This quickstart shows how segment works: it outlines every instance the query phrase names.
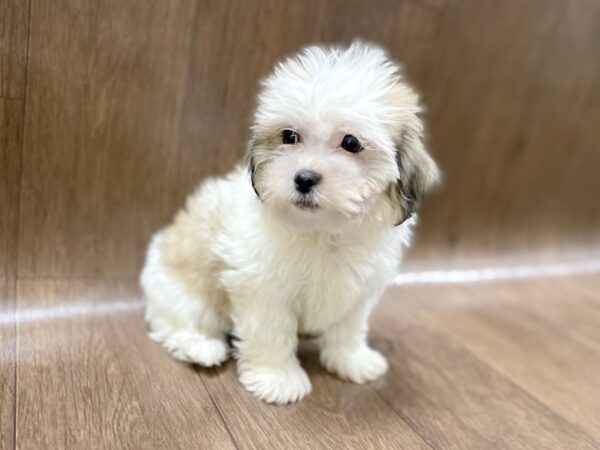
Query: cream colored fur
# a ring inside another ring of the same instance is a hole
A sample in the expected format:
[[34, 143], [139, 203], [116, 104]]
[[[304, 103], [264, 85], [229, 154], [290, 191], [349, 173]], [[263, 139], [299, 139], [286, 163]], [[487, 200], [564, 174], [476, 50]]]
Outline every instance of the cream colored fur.
[[[206, 180], [192, 196], [172, 224], [152, 237], [141, 279], [147, 300], [146, 318], [151, 328], [151, 337], [165, 346], [177, 358], [207, 366], [219, 365], [232, 353], [226, 338], [232, 334], [240, 381], [251, 392], [265, 401], [283, 404], [299, 400], [311, 391], [311, 384], [296, 356], [299, 332], [318, 336], [321, 362], [326, 369], [346, 379], [362, 384], [384, 374], [388, 364], [382, 355], [367, 344], [367, 317], [387, 284], [397, 273], [403, 248], [409, 244], [414, 217], [394, 225], [411, 214], [405, 204], [417, 204], [421, 191], [426, 190], [438, 176], [436, 166], [423, 149], [417, 95], [402, 81], [397, 68], [380, 49], [357, 42], [346, 50], [310, 47], [297, 57], [283, 62], [264, 83], [256, 115], [250, 149], [250, 167], [241, 166], [225, 178]], [[300, 196], [294, 186], [294, 174], [305, 168], [320, 172], [323, 180], [307, 198], [317, 206], [309, 210], [296, 206]], [[349, 133], [361, 139], [364, 149], [352, 154], [339, 147], [340, 140]], [[295, 129], [303, 139], [297, 144], [281, 144], [282, 129]], [[401, 167], [400, 151], [410, 162], [410, 167]]]

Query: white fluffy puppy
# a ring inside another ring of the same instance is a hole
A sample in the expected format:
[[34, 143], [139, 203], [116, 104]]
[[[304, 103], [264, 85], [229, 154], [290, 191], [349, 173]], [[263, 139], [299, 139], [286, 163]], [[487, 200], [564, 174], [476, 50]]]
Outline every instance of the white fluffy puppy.
[[361, 384], [383, 375], [388, 367], [385, 358], [367, 343], [368, 316], [385, 287], [398, 271], [403, 246], [408, 245], [414, 212], [424, 193], [436, 183], [439, 171], [423, 146], [418, 96], [402, 79], [399, 67], [380, 49], [357, 41], [348, 48], [311, 47], [277, 65], [272, 75], [263, 82], [252, 130], [247, 167], [237, 169], [225, 178], [205, 181], [189, 199], [172, 224], [154, 236], [140, 280], [147, 298], [146, 316], [153, 339], [163, 344], [176, 358], [206, 366], [220, 365], [230, 354], [226, 337], [232, 334], [240, 382], [262, 400], [282, 404], [297, 401], [310, 392], [312, 386], [296, 355], [299, 332], [318, 336], [322, 366], [341, 377]]

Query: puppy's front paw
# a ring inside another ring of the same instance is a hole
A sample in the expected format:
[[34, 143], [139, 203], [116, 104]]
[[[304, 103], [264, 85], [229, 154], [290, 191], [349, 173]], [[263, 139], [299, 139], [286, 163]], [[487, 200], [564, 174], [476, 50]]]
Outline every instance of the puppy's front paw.
[[321, 363], [327, 370], [336, 374], [341, 378], [346, 379], [360, 384], [377, 379], [385, 373], [388, 368], [388, 364], [385, 358], [378, 352], [365, 345], [357, 349], [350, 350], [337, 348], [323, 349], [320, 356]]
[[181, 330], [166, 336], [157, 332], [150, 333], [150, 337], [154, 340], [163, 344], [175, 358], [187, 362], [196, 363], [208, 367], [219, 365], [227, 359], [229, 350], [226, 342], [220, 339], [208, 337], [194, 330]]
[[300, 400], [311, 391], [311, 384], [305, 371], [302, 369], [297, 361], [293, 360], [280, 367], [272, 368], [246, 368], [240, 369], [239, 377], [241, 382], [245, 388], [259, 398], [269, 403], [284, 404], [295, 402]]

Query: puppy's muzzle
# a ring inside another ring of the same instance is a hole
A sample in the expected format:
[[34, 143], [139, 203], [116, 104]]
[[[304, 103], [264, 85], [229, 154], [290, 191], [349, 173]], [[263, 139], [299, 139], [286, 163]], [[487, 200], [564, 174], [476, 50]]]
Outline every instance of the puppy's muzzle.
[[311, 170], [303, 169], [296, 173], [294, 179], [295, 187], [297, 191], [303, 194], [307, 194], [311, 192], [315, 186], [319, 184], [321, 180], [321, 175]]

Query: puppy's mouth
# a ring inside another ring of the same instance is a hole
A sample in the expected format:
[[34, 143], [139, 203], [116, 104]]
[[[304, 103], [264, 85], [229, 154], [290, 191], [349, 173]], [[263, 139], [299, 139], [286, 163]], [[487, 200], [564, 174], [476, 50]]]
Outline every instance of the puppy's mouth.
[[302, 198], [295, 200], [293, 203], [298, 209], [312, 211], [318, 210], [319, 206], [317, 202], [311, 199], [307, 198]]

